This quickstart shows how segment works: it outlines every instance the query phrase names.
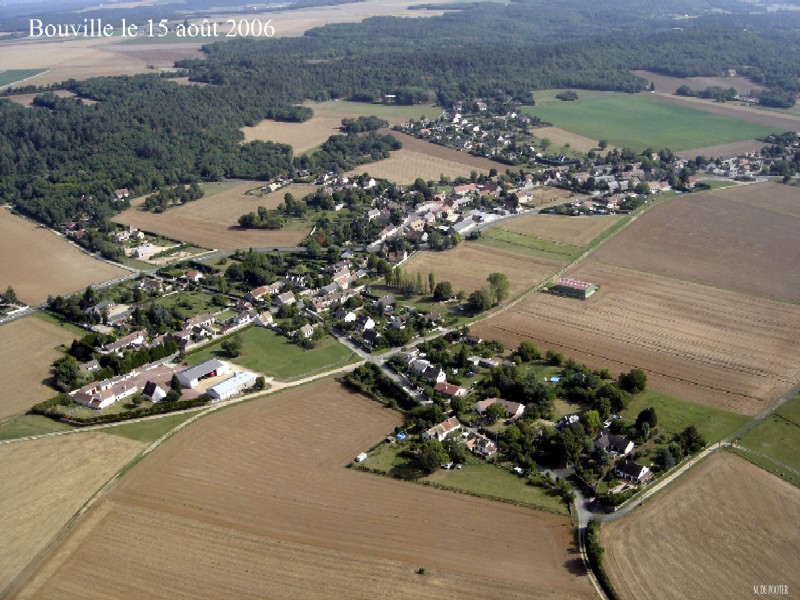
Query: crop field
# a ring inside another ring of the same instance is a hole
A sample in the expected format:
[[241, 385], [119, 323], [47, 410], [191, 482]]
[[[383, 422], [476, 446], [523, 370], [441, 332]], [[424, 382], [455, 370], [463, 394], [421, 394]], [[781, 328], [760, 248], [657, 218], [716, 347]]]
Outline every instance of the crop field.
[[126, 75], [148, 72], [146, 62], [111, 50], [112, 45], [100, 43], [95, 39], [55, 41], [12, 41], [0, 43], [0, 64], [12, 66], [16, 69], [47, 70], [24, 84], [44, 85], [58, 83], [73, 78], [78, 80], [101, 76]]
[[517, 193], [521, 204], [527, 205], [529, 207], [540, 207], [552, 204], [564, 203], [575, 195], [573, 192], [560, 188], [556, 188], [549, 186], [543, 186]]
[[794, 359], [793, 349], [800, 334], [800, 306], [602, 264], [589, 259], [568, 275], [599, 284], [600, 290], [585, 301], [536, 292], [510, 308], [476, 325], [473, 332], [483, 337], [498, 339], [513, 347], [524, 339], [530, 339], [542, 349], [553, 348], [594, 368], [609, 368], [614, 373], [636, 367], [648, 373], [648, 387], [661, 393], [748, 415], [758, 414], [792, 388], [800, 377], [800, 367]]
[[794, 112], [796, 108], [786, 110], [758, 107], [736, 103], [720, 103], [710, 100], [699, 98], [657, 94], [654, 97], [664, 102], [680, 107], [703, 112], [769, 128], [773, 132], [793, 131], [798, 129], [800, 125], [800, 115]]
[[55, 391], [43, 382], [50, 377], [50, 364], [62, 355], [56, 348], [63, 344], [69, 345], [76, 336], [69, 331], [31, 316], [0, 325], [0, 380], [4, 385], [4, 392], [0, 398], [0, 418], [26, 411], [33, 405], [56, 395]]
[[563, 148], [569, 148], [583, 152], [587, 152], [593, 150], [598, 151], [597, 147], [599, 139], [597, 140], [563, 129], [551, 126], [551, 127], [536, 128], [531, 132], [539, 139], [546, 138], [550, 140], [554, 146], [559, 146]]
[[0, 595], [6, 598], [9, 585], [60, 531], [76, 511], [115, 473], [131, 460], [145, 447], [143, 443], [98, 432], [82, 433], [0, 445], [0, 478], [4, 482], [0, 489], [0, 509], [3, 515], [3, 542], [0, 546]]
[[18, 70], [12, 70], [0, 71], [0, 87], [4, 87], [17, 82], [21, 82], [27, 79], [31, 78], [44, 72], [44, 69], [20, 69]]
[[390, 133], [404, 144], [402, 149], [391, 153], [390, 158], [357, 167], [351, 173], [358, 174], [366, 172], [375, 177], [387, 179], [402, 184], [408, 184], [419, 178], [438, 181], [442, 175], [452, 178], [461, 176], [468, 177], [472, 171], [487, 173], [490, 169], [502, 167], [499, 163], [424, 141], [399, 132]]
[[526, 236], [568, 245], [585, 246], [609, 228], [621, 220], [621, 215], [594, 216], [588, 217], [569, 217], [557, 215], [535, 214], [503, 221], [489, 229], [500, 229]]
[[[242, 341], [242, 354], [233, 361], [248, 369], [282, 380], [289, 380], [311, 375], [320, 371], [338, 368], [357, 358], [349, 349], [331, 338], [324, 339], [313, 350], [305, 350], [286, 338], [269, 329], [253, 326], [240, 333]], [[195, 364], [211, 358], [228, 359], [219, 344], [214, 344], [188, 357], [188, 363]]]
[[347, 390], [329, 379], [217, 412], [177, 434], [138, 465], [92, 510], [22, 592], [21, 598], [137, 596], [152, 598], [286, 597], [401, 598], [592, 598], [594, 593], [580, 566], [569, 521], [564, 517], [415, 485], [344, 468], [357, 453], [370, 447], [401, 421], [399, 414]]
[[624, 599], [655, 598], [750, 598], [755, 585], [766, 584], [787, 585], [790, 591], [800, 587], [796, 550], [800, 542], [800, 491], [789, 484], [730, 453], [718, 452], [694, 468], [674, 484], [628, 516], [603, 526], [601, 540], [605, 548], [605, 565], [614, 586]]
[[491, 272], [502, 272], [507, 275], [510, 285], [510, 298], [558, 271], [559, 263], [551, 260], [530, 257], [517, 253], [466, 242], [454, 249], [442, 252], [427, 251], [418, 253], [404, 267], [410, 275], [420, 271], [425, 279], [430, 272], [434, 273], [437, 282], [450, 281], [455, 291], [463, 290], [468, 294], [486, 284], [486, 279]]
[[647, 147], [666, 148], [676, 151], [752, 139], [777, 131], [773, 128], [737, 120], [721, 115], [710, 115], [706, 112], [666, 102], [657, 96], [591, 92], [579, 91], [579, 101], [564, 102], [536, 93], [536, 106], [523, 108], [524, 112], [538, 116], [560, 128], [571, 131], [594, 140], [605, 139], [612, 145], [640, 150]]
[[308, 229], [285, 228], [280, 230], [243, 230], [238, 227], [238, 218], [247, 212], [256, 211], [259, 206], [274, 208], [282, 202], [285, 194], [290, 193], [299, 198], [315, 190], [315, 186], [295, 185], [259, 196], [245, 193], [264, 185], [257, 181], [244, 181], [234, 185], [230, 182], [204, 185], [206, 195], [200, 199], [159, 214], [141, 210], [137, 207], [144, 202], [144, 198], [133, 200], [131, 208], [111, 219], [115, 222], [136, 227], [144, 231], [155, 233], [171, 239], [190, 242], [205, 248], [222, 249], [276, 247], [294, 246], [307, 236]]
[[294, 123], [265, 120], [252, 127], [242, 127], [246, 142], [257, 140], [271, 141], [291, 145], [296, 156], [320, 145], [333, 135], [340, 134], [340, 129], [342, 117], [333, 115], [320, 115], [315, 112], [314, 118], [302, 123]]
[[759, 184], [726, 189], [672, 200], [654, 207], [639, 218], [634, 226], [628, 227], [594, 254], [597, 261], [754, 295], [790, 302], [800, 302], [800, 252], [794, 239], [800, 223], [800, 205], [796, 189], [778, 184]]
[[67, 294], [84, 289], [88, 285], [110, 280], [128, 272], [102, 261], [94, 259], [80, 251], [50, 230], [38, 226], [32, 222], [14, 215], [6, 209], [0, 209], [0, 286], [4, 289], [11, 284], [20, 300], [33, 305], [45, 302], [49, 295]]

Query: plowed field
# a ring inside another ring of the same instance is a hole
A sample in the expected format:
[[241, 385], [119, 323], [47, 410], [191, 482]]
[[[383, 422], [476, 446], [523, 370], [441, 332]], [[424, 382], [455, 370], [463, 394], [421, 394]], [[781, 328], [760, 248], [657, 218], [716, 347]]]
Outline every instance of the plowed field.
[[[594, 598], [594, 592], [577, 561], [571, 528], [566, 518], [410, 484], [345, 469], [352, 457], [369, 447], [401, 421], [397, 414], [326, 380], [218, 413], [181, 432], [137, 466], [76, 530], [24, 591], [21, 597], [146, 598], [412, 598]], [[414, 573], [420, 567], [427, 569], [424, 575]]]
[[649, 387], [667, 394], [745, 414], [758, 414], [795, 385], [800, 376], [795, 350], [800, 334], [800, 306], [751, 296], [588, 261], [569, 275], [600, 284], [600, 290], [586, 301], [559, 297], [541, 292], [532, 294], [513, 307], [475, 326], [473, 330], [484, 338], [495, 338], [514, 346], [524, 339], [531, 339], [542, 348], [553, 348], [595, 368], [607, 367], [616, 372], [636, 367], [647, 371]]
[[800, 572], [797, 568], [797, 549], [800, 544], [800, 491], [788, 483], [729, 453], [718, 452], [685, 475], [675, 484], [626, 517], [604, 526], [601, 535], [605, 551], [605, 565], [615, 587], [622, 597], [628, 600], [644, 598], [682, 599], [689, 598], [752, 598], [756, 585], [787, 585], [790, 595], [800, 587]]

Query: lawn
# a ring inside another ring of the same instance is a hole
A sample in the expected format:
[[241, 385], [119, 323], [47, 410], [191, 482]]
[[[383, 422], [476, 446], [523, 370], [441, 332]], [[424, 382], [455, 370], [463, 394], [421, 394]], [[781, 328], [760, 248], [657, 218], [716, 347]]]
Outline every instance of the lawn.
[[1, 423], [0, 424], [0, 441], [44, 434], [48, 433], [73, 429], [70, 425], [39, 415], [35, 415], [22, 414], [13, 417]]
[[46, 71], [46, 69], [20, 69], [18, 70], [10, 70], [0, 71], [0, 87], [6, 86], [26, 79], [42, 73]]
[[668, 396], [648, 390], [634, 396], [627, 410], [621, 415], [630, 421], [634, 421], [641, 410], [650, 407], [654, 407], [657, 415], [659, 433], [670, 436], [681, 431], [690, 425], [695, 425], [708, 442], [716, 442], [726, 437], [743, 426], [749, 421], [750, 417]]
[[555, 242], [499, 228], [490, 228], [484, 231], [477, 243], [499, 249], [526, 255], [558, 261], [569, 262], [578, 257], [582, 253], [582, 248], [569, 244]]
[[[251, 327], [239, 333], [243, 343], [242, 354], [233, 361], [248, 369], [282, 380], [297, 379], [323, 371], [341, 367], [357, 359], [356, 355], [347, 348], [331, 338], [323, 339], [314, 350], [305, 350], [270, 329]], [[196, 364], [210, 358], [218, 358], [224, 360], [230, 360], [221, 349], [221, 342], [217, 342], [197, 352], [190, 354], [187, 358], [188, 364]]]
[[606, 139], [610, 144], [635, 150], [668, 148], [675, 151], [712, 146], [761, 137], [773, 131], [766, 127], [668, 103], [653, 96], [579, 91], [579, 101], [563, 102], [552, 98], [551, 92], [536, 92], [536, 106], [522, 108], [523, 112], [534, 115], [563, 129], [598, 140]]
[[115, 435], [139, 441], [148, 442], [152, 442], [157, 440], [177, 426], [195, 415], [194, 412], [179, 414], [169, 414], [159, 418], [152, 418], [142, 421], [134, 423], [128, 423], [106, 428], [103, 431], [109, 434]]
[[174, 294], [170, 294], [154, 300], [154, 303], [169, 309], [179, 308], [191, 315], [197, 315], [210, 312], [215, 312], [221, 308], [213, 304], [211, 295], [201, 292], [179, 292]]
[[401, 454], [410, 448], [411, 442], [406, 441], [380, 445], [370, 452], [368, 457], [361, 465], [393, 477], [431, 484], [448, 489], [487, 498], [509, 501], [566, 515], [566, 508], [560, 497], [548, 494], [543, 488], [528, 484], [526, 479], [518, 477], [505, 469], [472, 456], [468, 457], [467, 462], [461, 469], [447, 470], [441, 469], [427, 476], [423, 476], [413, 465], [412, 461]]
[[[779, 473], [800, 487], [800, 396], [796, 396], [747, 432], [739, 441], [740, 445], [760, 454], [756, 456], [748, 452], [741, 454], [746, 458], [765, 468], [769, 471]], [[781, 467], [792, 469], [796, 472], [791, 472]]]

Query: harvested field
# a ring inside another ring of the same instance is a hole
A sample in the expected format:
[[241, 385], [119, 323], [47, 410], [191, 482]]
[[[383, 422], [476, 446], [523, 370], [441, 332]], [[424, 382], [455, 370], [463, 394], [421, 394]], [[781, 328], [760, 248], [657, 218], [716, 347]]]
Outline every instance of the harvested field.
[[596, 252], [595, 259], [602, 262], [759, 296], [792, 302], [800, 302], [800, 250], [794, 240], [800, 223], [800, 206], [797, 189], [777, 184], [760, 184], [744, 186], [679, 198], [654, 207], [639, 218], [634, 226], [626, 229]]
[[438, 181], [441, 175], [453, 178], [461, 176], [469, 176], [471, 172], [486, 173], [491, 169], [502, 167], [499, 163], [424, 141], [399, 132], [389, 132], [403, 143], [402, 150], [392, 152], [390, 158], [360, 166], [352, 170], [350, 174], [361, 174], [366, 172], [375, 177], [386, 179], [402, 184], [412, 184], [417, 178]]
[[34, 404], [55, 396], [57, 392], [43, 382], [50, 377], [50, 364], [62, 355], [56, 348], [62, 344], [69, 345], [76, 336], [67, 330], [32, 316], [0, 325], [0, 380], [4, 385], [4, 393], [0, 399], [0, 419], [8, 416], [26, 411]]
[[148, 72], [147, 63], [143, 60], [112, 51], [113, 44], [104, 44], [95, 39], [81, 39], [43, 42], [33, 41], [18, 41], [0, 42], [0, 64], [11, 65], [18, 69], [34, 68], [49, 70], [19, 85], [44, 85], [63, 82], [71, 78], [80, 80], [98, 76], [129, 75]]
[[740, 94], [749, 95], [754, 92], [764, 91], [765, 87], [752, 82], [746, 78], [741, 76], [731, 77], [693, 77], [685, 78], [669, 76], [643, 70], [635, 70], [631, 72], [655, 84], [655, 91], [659, 93], [674, 94], [679, 87], [686, 85], [696, 91], [702, 91], [709, 87], [718, 86], [724, 89], [734, 88]]
[[582, 217], [570, 217], [555, 215], [535, 214], [507, 220], [501, 222], [495, 227], [521, 234], [560, 243], [585, 246], [607, 229], [619, 221], [622, 217], [617, 215]]
[[605, 565], [613, 583], [622, 598], [751, 598], [755, 585], [786, 584], [791, 591], [800, 588], [800, 572], [797, 568], [797, 549], [800, 544], [800, 491], [789, 484], [730, 453], [717, 452], [632, 514], [604, 526], [600, 537], [605, 548]]
[[543, 349], [553, 348], [594, 368], [608, 368], [615, 372], [637, 367], [648, 373], [648, 387], [666, 394], [749, 415], [758, 414], [792, 388], [800, 377], [800, 366], [795, 359], [793, 350], [800, 335], [800, 306], [751, 296], [603, 264], [589, 259], [569, 275], [600, 284], [600, 290], [586, 301], [564, 298], [541, 292], [532, 294], [516, 305], [474, 326], [472, 331], [485, 338], [496, 338], [513, 347], [528, 338]]
[[91, 496], [114, 474], [144, 448], [145, 444], [120, 437], [98, 432], [82, 433], [0, 445], [0, 478], [4, 482], [0, 489], [0, 509], [3, 515], [3, 543], [0, 547], [0, 596], [7, 597], [8, 586], [52, 539]]
[[238, 227], [238, 217], [261, 206], [272, 209], [283, 201], [284, 196], [288, 191], [299, 198], [315, 190], [315, 186], [295, 185], [260, 196], [247, 194], [248, 191], [259, 188], [264, 183], [256, 181], [244, 181], [237, 185], [219, 184], [223, 191], [215, 192], [213, 184], [205, 185], [206, 195], [201, 199], [159, 214], [138, 209], [146, 198], [133, 200], [131, 208], [113, 218], [114, 222], [137, 227], [143, 231], [155, 233], [173, 239], [190, 242], [201, 247], [226, 250], [239, 248], [292, 247], [307, 236], [308, 231], [303, 229], [259, 230], [243, 230]]
[[12, 286], [21, 300], [29, 304], [36, 305], [45, 302], [49, 295], [63, 295], [84, 289], [88, 285], [111, 280], [128, 272], [102, 261], [94, 259], [77, 249], [51, 230], [38, 226], [32, 222], [12, 214], [9, 210], [0, 209], [0, 284], [4, 290], [7, 285]]
[[541, 186], [539, 187], [517, 192], [520, 202], [530, 207], [536, 207], [536, 208], [563, 203], [575, 196], [574, 193], [562, 188], [557, 188], [549, 186]]
[[[12, 102], [28, 107], [32, 106], [32, 102], [36, 96], [41, 95], [41, 93], [33, 93], [29, 94], [18, 94], [5, 97]], [[72, 92], [65, 90], [56, 90], [50, 93], [62, 98], [77, 98], [77, 95]], [[87, 99], [81, 99], [82, 102], [86, 104], [96, 104], [96, 101]]]
[[128, 58], [137, 60], [160, 69], [168, 69], [174, 67], [175, 61], [186, 59], [206, 59], [206, 54], [200, 49], [204, 42], [198, 41], [188, 42], [153, 43], [117, 43], [108, 45], [107, 49]]
[[538, 139], [547, 138], [557, 146], [563, 146], [567, 145], [571, 148], [583, 152], [587, 152], [593, 150], [598, 151], [597, 145], [599, 140], [596, 140], [556, 127], [535, 128], [532, 132]]
[[442, 252], [427, 251], [418, 253], [404, 266], [409, 274], [421, 272], [424, 278], [431, 272], [435, 273], [436, 282], [447, 281], [452, 283], [454, 291], [464, 290], [468, 294], [486, 284], [486, 279], [490, 273], [499, 271], [506, 274], [510, 283], [510, 298], [559, 270], [559, 263], [555, 261], [529, 257], [516, 253], [467, 242], [460, 244], [457, 248]]
[[246, 142], [257, 140], [265, 140], [291, 145], [296, 156], [323, 143], [331, 136], [341, 133], [340, 128], [342, 117], [331, 115], [316, 115], [304, 123], [292, 123], [269, 120], [262, 121], [253, 127], [242, 127]]
[[[94, 509], [23, 590], [19, 597], [124, 597], [216, 599], [220, 597], [385, 598], [592, 598], [594, 593], [581, 568], [567, 518], [447, 492], [346, 469], [347, 463], [401, 422], [400, 415], [347, 390], [332, 380], [326, 380], [219, 412], [178, 433], [122, 479], [115, 490]], [[423, 577], [414, 572], [422, 565], [427, 570]]]

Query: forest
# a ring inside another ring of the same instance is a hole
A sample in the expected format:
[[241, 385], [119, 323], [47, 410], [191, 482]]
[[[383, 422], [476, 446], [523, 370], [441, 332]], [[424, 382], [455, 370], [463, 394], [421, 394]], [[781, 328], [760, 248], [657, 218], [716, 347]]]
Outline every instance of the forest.
[[[542, 0], [522, 0], [508, 4], [463, 4], [461, 10], [426, 19], [372, 18], [361, 23], [332, 25], [312, 30], [301, 38], [241, 39], [205, 46], [206, 60], [183, 60], [176, 65], [207, 87], [179, 86], [165, 77], [154, 75], [110, 77], [66, 82], [62, 87], [97, 104], [43, 93], [30, 109], [0, 99], [0, 194], [23, 212], [51, 226], [83, 214], [99, 224], [128, 203], [115, 200], [112, 190], [126, 186], [134, 196], [199, 180], [213, 181], [234, 177], [264, 179], [292, 173], [293, 169], [324, 170], [345, 169], [386, 156], [393, 143], [373, 133], [357, 138], [329, 140], [317, 154], [295, 158], [289, 145], [258, 141], [245, 144], [239, 128], [268, 118], [299, 122], [311, 118], [311, 109], [296, 105], [306, 100], [341, 98], [375, 101], [390, 95], [399, 103], [435, 101], [446, 107], [458, 100], [480, 98], [534, 103], [536, 89], [555, 88], [643, 91], [649, 82], [633, 75], [630, 69], [645, 69], [677, 76], [717, 75], [731, 68], [767, 86], [767, 102], [793, 101], [800, 86], [800, 40], [796, 37], [800, 14], [747, 14], [735, 0], [713, 3], [676, 0], [656, 7], [633, 0], [574, 0], [569, 12]], [[731, 14], [708, 14], [676, 24], [673, 14], [702, 12], [711, 6], [730, 5]], [[373, 123], [353, 122], [346, 127], [370, 130]]]

